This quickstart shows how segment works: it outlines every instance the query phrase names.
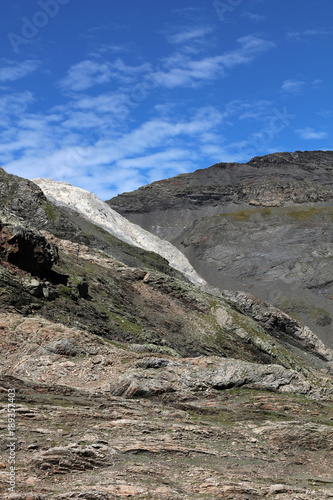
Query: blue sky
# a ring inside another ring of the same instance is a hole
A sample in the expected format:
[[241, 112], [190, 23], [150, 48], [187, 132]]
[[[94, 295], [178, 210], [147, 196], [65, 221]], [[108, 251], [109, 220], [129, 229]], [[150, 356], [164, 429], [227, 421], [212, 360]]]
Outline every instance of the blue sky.
[[224, 161], [246, 162], [255, 156], [281, 151], [333, 149], [332, 130], [333, 113], [332, 88], [333, 4], [332, 0], [176, 0], [161, 1], [155, 0], [12, 0], [3, 6], [0, 22], [0, 112], [0, 165], [9, 172], [28, 178], [47, 177], [85, 188], [105, 199], [148, 183]]

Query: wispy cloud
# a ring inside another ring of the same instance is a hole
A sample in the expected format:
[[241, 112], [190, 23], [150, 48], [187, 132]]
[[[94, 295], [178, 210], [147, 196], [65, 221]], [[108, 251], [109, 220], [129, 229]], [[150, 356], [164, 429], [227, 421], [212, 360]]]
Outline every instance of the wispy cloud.
[[81, 91], [86, 90], [96, 85], [105, 84], [111, 81], [111, 79], [116, 79], [124, 83], [130, 83], [135, 75], [149, 71], [150, 65], [146, 63], [138, 66], [132, 66], [126, 65], [121, 59], [117, 59], [113, 62], [88, 60], [81, 61], [70, 68], [66, 77], [59, 82], [59, 86], [64, 90], [77, 91]]
[[306, 127], [302, 129], [297, 129], [296, 131], [301, 138], [307, 140], [313, 140], [324, 139], [328, 136], [327, 132], [323, 131], [315, 131], [314, 129], [309, 127]]
[[23, 78], [32, 73], [36, 71], [40, 65], [40, 62], [36, 60], [28, 60], [18, 63], [13, 61], [3, 60], [0, 69], [0, 82], [4, 83], [7, 82], [12, 82]]
[[97, 46], [89, 53], [89, 57], [94, 58], [98, 57], [99, 56], [105, 57], [105, 55], [110, 54], [114, 54], [127, 53], [133, 48], [130, 43], [122, 44], [112, 44], [104, 43]]
[[[249, 65], [263, 54], [275, 47], [274, 43], [252, 34], [238, 39], [230, 49], [222, 51], [214, 43], [213, 30], [210, 26], [190, 24], [189, 28], [183, 27], [176, 32], [164, 33], [172, 47], [170, 56], [159, 59], [154, 65], [142, 59], [137, 64], [132, 52], [118, 59], [111, 46], [108, 54], [97, 48], [86, 57], [70, 67], [64, 76], [56, 85], [56, 90], [62, 91], [61, 104], [52, 105], [42, 113], [36, 112], [37, 106], [31, 106], [38, 97], [29, 92], [10, 94], [0, 99], [0, 111], [7, 130], [0, 136], [1, 162], [8, 171], [30, 178], [46, 177], [69, 182], [95, 192], [105, 199], [125, 190], [131, 190], [154, 180], [194, 169], [221, 160], [244, 159], [245, 154], [235, 146], [230, 148], [224, 144], [223, 131], [239, 119], [265, 122], [268, 105], [264, 102], [231, 104], [222, 111], [216, 107], [202, 104], [189, 108], [174, 97], [175, 93], [166, 90], [193, 88], [216, 82], [218, 78], [227, 76], [233, 68]], [[143, 99], [154, 92], [159, 98], [146, 110], [139, 99], [134, 98], [134, 89], [143, 90]], [[6, 64], [16, 69], [16, 73], [7, 74], [5, 83], [25, 72], [29, 74], [35, 66], [27, 61], [25, 66]], [[213, 44], [209, 49], [206, 44], [210, 38]]]
[[[92, 143], [84, 146], [84, 142], [75, 134], [69, 133], [63, 125], [50, 127], [50, 121], [59, 119], [59, 115], [51, 115], [38, 124], [38, 117], [27, 119], [21, 123], [20, 133], [16, 130], [7, 142], [6, 167], [9, 171], [14, 171], [24, 177], [48, 177], [73, 183], [90, 190], [96, 190], [100, 196], [110, 197], [114, 194], [127, 188], [132, 189], [163, 176], [176, 175], [182, 171], [189, 170], [195, 166], [194, 159], [201, 147], [193, 147], [203, 142], [203, 148], [207, 143], [201, 140], [201, 136], [209, 131], [213, 132], [222, 120], [221, 114], [214, 108], [200, 108], [192, 116], [163, 119], [157, 117], [147, 121], [118, 137], [114, 136], [108, 128], [101, 137], [92, 138]], [[23, 147], [23, 153], [18, 159], [15, 153], [19, 147]]]
[[179, 44], [183, 44], [194, 40], [201, 39], [213, 31], [212, 27], [208, 26], [193, 28], [187, 28], [182, 31], [172, 35], [168, 35], [168, 41], [172, 44], [178, 45]]
[[[281, 118], [272, 115], [272, 104], [268, 101], [232, 101], [221, 111], [212, 106], [200, 108], [190, 114], [174, 106], [154, 107], [154, 117], [129, 130], [117, 130], [105, 125], [100, 113], [94, 109], [94, 103], [103, 103], [104, 96], [80, 98], [76, 101], [69, 101], [68, 106], [59, 106], [52, 109], [44, 117], [27, 113], [18, 118], [17, 124], [6, 137], [6, 151], [2, 150], [6, 169], [28, 178], [47, 177], [72, 183], [97, 193], [100, 197], [107, 199], [120, 192], [131, 190], [152, 181], [198, 168], [198, 163], [204, 165], [221, 161], [247, 161], [259, 147], [267, 151], [270, 137], [259, 137], [274, 119], [274, 133], [278, 134]], [[224, 128], [237, 124], [237, 120], [254, 120], [260, 123], [257, 136], [249, 137], [241, 142], [227, 142], [221, 133]], [[85, 133], [83, 128], [78, 125], [84, 121], [92, 128]], [[86, 108], [74, 109], [76, 103], [81, 105], [86, 99]], [[22, 148], [21, 154], [17, 157], [18, 148]]]
[[323, 80], [317, 78], [312, 80], [310, 80], [300, 77], [302, 78], [295, 78], [289, 79], [285, 79], [281, 87], [281, 90], [287, 93], [296, 95], [309, 90], [317, 90], [321, 88], [323, 84]]
[[287, 33], [287, 39], [291, 41], [306, 41], [310, 39], [312, 37], [325, 37], [331, 35], [332, 35], [333, 31], [330, 29], [323, 29], [319, 28], [321, 29], [310, 29], [302, 31], [303, 32], [297, 31], [291, 31]]
[[34, 97], [31, 91], [25, 91], [23, 92], [18, 92], [4, 95], [0, 97], [0, 113], [1, 115], [0, 126], [7, 126], [7, 119], [11, 116], [24, 113], [29, 105], [34, 101]]
[[255, 102], [235, 101], [229, 105], [229, 109], [233, 109], [233, 111], [237, 113], [238, 119], [242, 121], [245, 120], [252, 120], [260, 122], [264, 122], [267, 120], [267, 116], [270, 116], [273, 106], [273, 102], [266, 100], [256, 100]]
[[300, 92], [304, 87], [306, 83], [302, 80], [292, 79], [286, 79], [288, 80], [284, 80], [283, 85], [282, 83], [281, 89], [286, 92], [296, 94]]
[[267, 18], [263, 15], [260, 15], [255, 13], [243, 10], [241, 13], [241, 16], [250, 20], [250, 21], [259, 22], [264, 20]]
[[179, 52], [174, 54], [164, 60], [164, 69], [156, 73], [156, 77], [162, 86], [169, 88], [174, 88], [180, 86], [185, 86], [194, 87], [210, 80], [214, 80], [219, 76], [226, 74], [226, 71], [236, 66], [250, 64], [257, 57], [263, 53], [275, 47], [274, 43], [252, 35], [248, 35], [237, 40], [239, 47], [231, 51], [218, 55], [195, 60], [187, 55]]

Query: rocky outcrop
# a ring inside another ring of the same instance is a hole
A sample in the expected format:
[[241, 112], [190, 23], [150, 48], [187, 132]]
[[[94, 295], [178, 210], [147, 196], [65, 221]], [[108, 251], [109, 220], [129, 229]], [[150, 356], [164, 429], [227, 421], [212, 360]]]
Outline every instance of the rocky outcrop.
[[[333, 197], [332, 171], [333, 167], [333, 151], [322, 151], [304, 152], [298, 151], [294, 153], [277, 153], [261, 157], [255, 157], [246, 164], [230, 163], [218, 163], [208, 168], [201, 169], [189, 174], [181, 174], [173, 178], [154, 182], [131, 193], [124, 193], [106, 202], [113, 208], [135, 222], [140, 221], [140, 225], [150, 230], [154, 219], [148, 216], [156, 211], [161, 212], [165, 210], [179, 209], [184, 210], [189, 209], [195, 211], [203, 207], [221, 207], [232, 203], [240, 205], [246, 204], [267, 207], [281, 206], [292, 203], [298, 204], [330, 201]], [[140, 214], [148, 214], [145, 224]]]
[[[0, 185], [12, 186], [2, 206], [13, 226], [21, 226], [57, 246], [59, 257], [47, 276], [38, 276], [7, 261], [7, 239], [0, 266], [0, 386], [2, 443], [0, 447], [0, 482], [7, 487], [9, 474], [8, 447], [12, 440], [8, 432], [8, 394], [15, 395], [16, 440], [16, 492], [4, 491], [0, 499], [33, 500], [141, 498], [167, 499], [232, 498], [327, 499], [332, 497], [332, 393], [331, 354], [310, 329], [294, 318], [246, 293], [222, 291], [212, 287], [198, 287], [168, 265], [164, 258], [120, 240], [69, 205], [56, 206], [44, 196], [38, 186], [0, 171]], [[329, 254], [318, 256], [317, 277], [305, 283], [321, 287]], [[199, 248], [207, 235], [194, 232], [184, 236]], [[330, 318], [319, 310], [318, 322], [327, 326]], [[11, 193], [23, 195], [19, 204], [11, 197]], [[96, 206], [88, 195], [88, 209], [94, 211]], [[104, 220], [104, 206], [101, 201], [99, 217]], [[211, 231], [211, 225], [206, 223], [205, 230]], [[178, 224], [187, 223], [185, 216]]]
[[293, 392], [308, 393], [311, 388], [311, 384], [293, 370], [287, 370], [277, 365], [260, 365], [248, 363], [233, 359], [204, 357], [191, 360], [173, 361], [173, 360], [150, 358], [144, 359], [138, 363], [138, 369], [129, 371], [116, 382], [111, 384], [111, 394], [131, 398], [156, 396], [168, 392], [177, 392], [201, 391], [214, 389], [221, 390], [237, 387], [243, 387], [286, 392]]
[[22, 224], [16, 223], [13, 224], [2, 220], [0, 223], [0, 256], [2, 260], [14, 265], [23, 270], [37, 276], [44, 276], [49, 273], [53, 265], [58, 262], [58, 248], [52, 243], [47, 241], [45, 237], [40, 234], [35, 230], [28, 228]]
[[[326, 351], [321, 348], [322, 355], [318, 356], [320, 342], [309, 329], [308, 334], [298, 345], [299, 351], [293, 349], [294, 337], [286, 334], [286, 324], [292, 324], [291, 318], [287, 320], [280, 311], [273, 313], [285, 320], [276, 323], [274, 330], [267, 314], [267, 307], [258, 301], [256, 314], [241, 309], [241, 298], [232, 301], [215, 289], [201, 290], [189, 282], [155, 271], [129, 267], [91, 248], [53, 238], [53, 242], [57, 245], [61, 259], [54, 269], [51, 281], [23, 276], [0, 267], [0, 301], [4, 309], [20, 311], [26, 314], [39, 314], [48, 319], [77, 327], [116, 341], [134, 344], [138, 352], [143, 351], [177, 356], [218, 355], [269, 364], [280, 364], [288, 369], [305, 370], [308, 365], [321, 369], [330, 369], [329, 359]], [[295, 331], [299, 329], [300, 324], [294, 321]], [[302, 357], [307, 350], [305, 367]]]
[[313, 353], [317, 356], [331, 363], [333, 370], [333, 350], [327, 347], [308, 327], [303, 325], [299, 322], [282, 311], [264, 302], [249, 294], [242, 292], [223, 291], [221, 295], [244, 312], [252, 317], [262, 325], [266, 331], [279, 338], [283, 336], [293, 340], [300, 348]]
[[64, 207], [55, 205], [47, 199], [41, 189], [33, 182], [23, 178], [9, 174], [0, 168], [0, 211], [8, 218], [14, 219], [19, 223], [26, 223], [29, 228], [46, 231], [50, 234], [75, 243], [87, 245], [93, 248], [97, 248], [131, 266], [144, 266], [152, 269], [156, 269], [173, 275], [177, 275], [176, 271], [168, 265], [166, 260], [154, 253], [137, 248], [117, 239], [108, 232], [90, 222], [77, 212]]
[[103, 467], [107, 467], [113, 464], [112, 455], [116, 453], [105, 444], [96, 444], [83, 446], [78, 443], [72, 443], [65, 446], [52, 447], [44, 451], [34, 453], [31, 458], [31, 465], [37, 469], [45, 471], [49, 474], [65, 474]]

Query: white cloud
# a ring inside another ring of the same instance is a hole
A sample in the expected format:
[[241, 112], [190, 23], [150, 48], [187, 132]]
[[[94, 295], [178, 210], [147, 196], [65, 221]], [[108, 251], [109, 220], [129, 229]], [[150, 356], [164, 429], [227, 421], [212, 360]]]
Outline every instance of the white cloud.
[[281, 87], [281, 89], [285, 92], [293, 94], [298, 94], [302, 92], [304, 90], [312, 89], [317, 90], [322, 87], [323, 81], [324, 80], [319, 79], [315, 79], [311, 81], [307, 81], [303, 79], [299, 78], [300, 79], [288, 79], [284, 81]]
[[129, 168], [144, 169], [154, 167], [154, 168], [163, 163], [168, 162], [172, 162], [180, 160], [188, 159], [188, 150], [179, 148], [171, 148], [167, 150], [147, 155], [131, 158], [123, 159], [118, 161], [118, 166], [122, 168]]
[[0, 113], [1, 115], [0, 126], [6, 126], [6, 119], [10, 116], [24, 113], [29, 105], [34, 101], [34, 97], [31, 91], [24, 91], [5, 95], [0, 98]]
[[[155, 67], [145, 62], [136, 65], [131, 61], [116, 59], [111, 61], [101, 58], [101, 52], [95, 51], [89, 59], [82, 60], [70, 68], [65, 76], [58, 84], [58, 89], [68, 92], [70, 97], [60, 105], [54, 105], [43, 113], [36, 112], [37, 107], [29, 108], [36, 97], [30, 92], [12, 94], [0, 99], [0, 110], [7, 130], [0, 140], [3, 166], [11, 172], [28, 178], [47, 177], [72, 183], [94, 192], [105, 199], [125, 190], [131, 190], [154, 180], [197, 168], [198, 164], [214, 163], [223, 158], [231, 158], [230, 150], [222, 145], [221, 127], [228, 126], [227, 116], [237, 116], [229, 110], [223, 113], [213, 106], [193, 107], [192, 111], [187, 110], [188, 103], [180, 103], [174, 93], [162, 92], [167, 97], [153, 102], [147, 114], [144, 106], [133, 112], [144, 99], [156, 89], [193, 87], [213, 81], [234, 67], [249, 64], [262, 54], [274, 47], [272, 42], [252, 35], [238, 39], [235, 49], [207, 56], [206, 52], [199, 57], [197, 52], [206, 50], [205, 39], [212, 31], [210, 27], [202, 26], [183, 30], [171, 36], [169, 41], [178, 48], [170, 57], [160, 60], [160, 65]], [[246, 117], [254, 119], [255, 110], [244, 104], [237, 109]], [[29, 69], [25, 66], [15, 73], [16, 77]], [[107, 90], [98, 91], [98, 86], [107, 85]]]
[[323, 37], [328, 36], [332, 34], [332, 30], [322, 29], [309, 29], [301, 32], [297, 31], [291, 31], [287, 33], [287, 39], [291, 40], [292, 41], [306, 41], [311, 37]]
[[[195, 147], [201, 140], [201, 136], [215, 130], [222, 118], [220, 113], [214, 108], [200, 108], [191, 116], [179, 118], [175, 117], [166, 119], [155, 118], [145, 122], [117, 138], [107, 128], [100, 137], [92, 137], [88, 146], [84, 146], [84, 135], [78, 135], [62, 126], [48, 126], [52, 119], [57, 122], [59, 118], [58, 114], [49, 115], [49, 119], [43, 121], [38, 125], [38, 116], [24, 118], [22, 124], [26, 128], [19, 133], [14, 133], [7, 145], [6, 162], [5, 169], [27, 178], [46, 177], [74, 183], [86, 189], [95, 191], [99, 196], [110, 197], [117, 192], [123, 192], [127, 185], [132, 189], [163, 176], [168, 176], [192, 169], [195, 165], [194, 159], [199, 153], [194, 153]], [[15, 154], [20, 147], [24, 149], [18, 160]]]
[[323, 83], [323, 80], [319, 79], [315, 79], [314, 81], [313, 79], [312, 86], [317, 89], [318, 88], [320, 88]]
[[237, 40], [239, 47], [234, 50], [216, 56], [203, 58], [199, 60], [193, 60], [186, 55], [179, 52], [164, 60], [165, 70], [156, 72], [155, 77], [161, 86], [169, 88], [174, 88], [180, 86], [185, 86], [194, 87], [206, 81], [213, 80], [219, 76], [224, 75], [226, 70], [237, 66], [251, 63], [257, 56], [275, 47], [274, 43], [252, 35], [241, 38]]
[[97, 47], [91, 52], [89, 53], [89, 57], [94, 58], [95, 58], [99, 56], [105, 56], [105, 54], [127, 53], [128, 52], [133, 48], [130, 43], [124, 44], [113, 44], [103, 43], [105, 44], [101, 44]]
[[151, 65], [147, 64], [143, 64], [138, 66], [127, 66], [120, 58], [111, 63], [107, 61], [84, 60], [72, 66], [69, 70], [67, 76], [60, 81], [59, 85], [63, 90], [80, 91], [86, 90], [96, 85], [105, 84], [115, 79], [124, 83], [130, 83], [135, 75], [149, 71]]
[[75, 91], [85, 90], [93, 86], [93, 85], [105, 83], [109, 81], [111, 77], [111, 72], [107, 63], [99, 63], [89, 60], [85, 60], [71, 67], [67, 75], [60, 83], [61, 87]]
[[0, 70], [0, 82], [12, 82], [23, 78], [37, 70], [40, 65], [40, 62], [36, 60], [28, 60], [18, 63], [10, 61], [5, 60]]
[[325, 139], [328, 135], [327, 132], [323, 131], [316, 131], [312, 128], [308, 127], [304, 127], [306, 128], [296, 130], [296, 131], [300, 136], [302, 139], [309, 140]]
[[274, 112], [274, 104], [272, 101], [260, 99], [256, 100], [248, 101], [238, 99], [228, 102], [223, 113], [224, 124], [233, 125], [233, 123], [227, 120], [235, 119], [242, 121], [252, 121], [265, 122], [271, 119], [272, 115]]
[[69, 113], [69, 117], [62, 122], [62, 126], [71, 129], [84, 129], [96, 127], [97, 128], [101, 127], [101, 118], [98, 114], [91, 112], [86, 112], [74, 111]]
[[168, 41], [172, 44], [184, 44], [190, 41], [201, 39], [208, 34], [212, 32], [212, 27], [208, 26], [196, 28], [188, 28], [176, 34], [170, 35], [168, 37]]
[[108, 93], [100, 94], [96, 96], [83, 95], [79, 95], [78, 99], [71, 103], [72, 108], [81, 110], [92, 111], [99, 113], [112, 114], [119, 117], [122, 116], [127, 115], [127, 113], [129, 102], [129, 97], [124, 93], [116, 91]]
[[286, 92], [293, 93], [298, 93], [304, 88], [305, 82], [301, 80], [292, 79], [288, 79], [283, 82], [281, 89]]
[[266, 18], [265, 16], [257, 14], [247, 11], [242, 11], [241, 15], [246, 18], [252, 21], [258, 22], [261, 21], [265, 20]]

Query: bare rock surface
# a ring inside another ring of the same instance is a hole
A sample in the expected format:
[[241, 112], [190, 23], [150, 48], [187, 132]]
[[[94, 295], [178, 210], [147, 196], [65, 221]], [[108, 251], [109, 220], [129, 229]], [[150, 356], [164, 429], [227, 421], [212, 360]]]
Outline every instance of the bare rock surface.
[[223, 291], [221, 295], [239, 307], [246, 313], [250, 315], [262, 324], [266, 326], [267, 330], [271, 332], [273, 336], [278, 329], [290, 337], [302, 348], [309, 351], [314, 352], [319, 356], [332, 364], [333, 358], [333, 351], [322, 342], [308, 327], [303, 325], [299, 322], [282, 311], [266, 303], [247, 293], [241, 292]]
[[[97, 336], [36, 317], [23, 320], [20, 314], [6, 313], [0, 317], [0, 327], [2, 346], [0, 384], [0, 432], [3, 443], [0, 447], [0, 499], [93, 499], [140, 498], [173, 499], [220, 498], [243, 499], [277, 498], [286, 500], [291, 498], [308, 500], [332, 498], [332, 411], [331, 378], [326, 374], [326, 382], [320, 374], [321, 391], [313, 373], [310, 378], [279, 366], [254, 364], [216, 357], [202, 357], [176, 360], [172, 357], [140, 353], [111, 344]], [[9, 388], [15, 389], [16, 419], [16, 487], [13, 493], [6, 491], [9, 469], [7, 458], [8, 451], [7, 406]], [[63, 339], [77, 346], [85, 346], [87, 354], [48, 351], [49, 342], [57, 344], [57, 339]], [[4, 340], [8, 347], [4, 352]]]
[[4, 261], [14, 265], [24, 270], [29, 272], [33, 275], [42, 276], [48, 275], [52, 267], [59, 259], [57, 246], [47, 241], [45, 237], [41, 235], [38, 231], [29, 228], [24, 224], [16, 222], [11, 222], [4, 217], [0, 222], [0, 258]]
[[289, 370], [277, 365], [258, 365], [228, 358], [199, 357], [192, 360], [182, 360], [176, 361], [163, 359], [147, 358], [138, 363], [139, 369], [128, 371], [115, 383], [111, 385], [111, 391], [113, 395], [130, 397], [145, 396], [149, 397], [167, 392], [184, 392], [215, 389], [219, 390], [235, 387], [244, 387], [290, 392], [309, 393], [312, 385], [293, 370]]

